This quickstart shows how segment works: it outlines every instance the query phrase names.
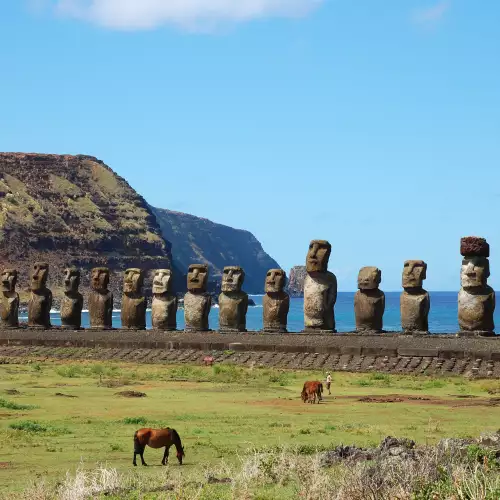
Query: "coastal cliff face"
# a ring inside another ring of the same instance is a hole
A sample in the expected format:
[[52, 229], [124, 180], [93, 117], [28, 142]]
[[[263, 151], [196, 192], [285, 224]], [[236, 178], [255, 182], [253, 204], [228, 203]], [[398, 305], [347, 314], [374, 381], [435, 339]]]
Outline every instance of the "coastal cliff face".
[[115, 303], [119, 302], [122, 276], [120, 272], [129, 267], [140, 267], [146, 270], [171, 267], [170, 244], [163, 238], [155, 217], [144, 199], [133, 190], [126, 181], [117, 175], [101, 161], [91, 156], [83, 156], [13, 153], [0, 153], [0, 268], [13, 267], [19, 270], [19, 292], [28, 288], [30, 267], [35, 260], [45, 261], [50, 264], [49, 285], [56, 297], [62, 293], [62, 274], [64, 267], [72, 265], [83, 269], [82, 289], [89, 288], [88, 270], [95, 266], [107, 266], [113, 271], [109, 286], [115, 293]]
[[291, 297], [303, 297], [304, 293], [304, 283], [306, 275], [306, 266], [294, 266], [290, 271], [288, 282], [288, 292]]
[[156, 216], [164, 237], [172, 243], [173, 262], [176, 267], [186, 274], [189, 265], [193, 263], [208, 263], [210, 270], [210, 290], [219, 288], [223, 267], [234, 265], [242, 266], [245, 271], [245, 278], [243, 289], [249, 293], [263, 293], [265, 277], [268, 270], [272, 268], [279, 268], [279, 264], [264, 251], [259, 241], [248, 231], [236, 229], [202, 218], [187, 214], [163, 209], [151, 208]]

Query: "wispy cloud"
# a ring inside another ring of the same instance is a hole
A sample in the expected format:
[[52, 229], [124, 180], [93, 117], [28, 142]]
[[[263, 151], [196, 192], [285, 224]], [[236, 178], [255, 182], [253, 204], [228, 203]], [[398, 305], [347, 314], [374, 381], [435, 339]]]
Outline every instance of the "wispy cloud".
[[326, 0], [52, 0], [57, 12], [63, 15], [84, 20], [112, 29], [135, 30], [153, 29], [165, 25], [175, 25], [185, 29], [194, 30], [206, 30], [223, 23], [237, 23], [265, 17], [303, 17]]
[[419, 25], [426, 27], [433, 27], [442, 20], [449, 11], [451, 7], [451, 0], [442, 0], [437, 3], [433, 5], [426, 8], [417, 9], [413, 12], [412, 17], [413, 22]]

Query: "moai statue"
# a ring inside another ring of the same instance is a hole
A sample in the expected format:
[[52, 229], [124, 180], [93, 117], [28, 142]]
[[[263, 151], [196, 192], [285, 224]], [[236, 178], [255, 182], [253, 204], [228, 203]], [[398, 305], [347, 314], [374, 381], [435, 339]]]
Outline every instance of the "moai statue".
[[461, 334], [470, 335], [493, 335], [494, 327], [495, 292], [486, 282], [490, 274], [489, 261], [489, 245], [485, 239], [476, 237], [466, 237], [461, 239], [461, 254], [463, 258], [461, 270], [461, 287], [458, 297], [458, 315]]
[[184, 300], [185, 331], [209, 331], [209, 314], [211, 306], [211, 296], [207, 293], [208, 273], [208, 266], [203, 264], [190, 264], [187, 276], [187, 285], [188, 291], [185, 295]]
[[28, 326], [36, 328], [51, 328], [50, 312], [52, 305], [52, 293], [46, 286], [48, 277], [49, 267], [48, 263], [38, 262], [34, 264], [31, 276], [30, 291], [30, 296], [28, 304]]
[[364, 331], [381, 332], [383, 328], [383, 316], [385, 309], [385, 294], [378, 288], [381, 281], [381, 271], [376, 267], [362, 267], [358, 276], [358, 290], [355, 295], [354, 302], [356, 326], [356, 331]]
[[0, 303], [0, 326], [8, 328], [14, 328], [19, 326], [18, 314], [19, 306], [19, 296], [15, 289], [16, 287], [18, 275], [17, 270], [13, 269], [4, 269], [1, 276], [2, 282], [2, 293]]
[[238, 266], [225, 266], [223, 272], [222, 278], [221, 293], [219, 296], [219, 330], [221, 333], [238, 332], [246, 332], [246, 317], [248, 306], [248, 295], [241, 290], [245, 275], [244, 270]]
[[287, 318], [289, 310], [290, 301], [289, 296], [284, 290], [286, 279], [286, 275], [284, 271], [280, 269], [272, 269], [267, 272], [265, 283], [265, 295], [263, 299], [263, 331], [270, 333], [283, 333], [287, 332]]
[[91, 270], [91, 289], [88, 300], [90, 323], [91, 329], [112, 329], [113, 296], [112, 292], [108, 290], [110, 275], [109, 269], [104, 267], [96, 267]]
[[421, 260], [409, 260], [404, 263], [404, 267], [402, 277], [402, 285], [404, 289], [401, 295], [400, 300], [401, 322], [404, 333], [420, 332], [428, 332], [428, 318], [430, 307], [430, 297], [428, 292], [423, 289], [423, 281], [426, 277], [427, 264]]
[[306, 277], [304, 283], [304, 323], [306, 332], [324, 331], [335, 332], [335, 322], [334, 307], [337, 297], [337, 280], [335, 275], [327, 270], [331, 250], [331, 246], [329, 242], [324, 240], [313, 240], [310, 244], [306, 259]]
[[146, 299], [143, 293], [144, 274], [139, 268], [130, 268], [125, 271], [123, 286], [123, 290], [121, 310], [121, 324], [123, 329], [136, 330], [142, 330], [146, 328]]
[[175, 330], [177, 325], [176, 318], [178, 303], [176, 295], [172, 293], [172, 272], [168, 269], [157, 269], [155, 273], [153, 280], [152, 320], [152, 327], [156, 330], [166, 330], [170, 331]]
[[83, 305], [83, 296], [78, 290], [80, 283], [81, 274], [79, 269], [75, 268], [67, 268], [65, 271], [64, 286], [65, 287], [64, 296], [61, 303], [61, 311], [60, 311], [62, 327], [66, 329], [73, 329], [77, 330], [81, 328], [81, 316]]

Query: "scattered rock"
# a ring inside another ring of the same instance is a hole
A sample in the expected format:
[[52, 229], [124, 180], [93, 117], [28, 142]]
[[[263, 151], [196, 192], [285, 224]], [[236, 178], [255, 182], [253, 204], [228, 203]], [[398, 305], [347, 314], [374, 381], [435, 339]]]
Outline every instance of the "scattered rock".
[[482, 445], [483, 446], [494, 447], [498, 449], [500, 449], [500, 429], [495, 432], [488, 432], [482, 433], [479, 439], [478, 440], [478, 444]]
[[6, 394], [11, 395], [18, 395], [21, 393], [18, 390], [14, 389], [6, 389], [5, 392]]
[[115, 394], [123, 397], [132, 398], [139, 398], [148, 396], [146, 394], [146, 393], [135, 391], [122, 391]]
[[78, 398], [76, 397], [78, 396], [65, 394], [58, 392], [54, 394], [56, 395], [55, 396], [61, 397], [72, 398]]
[[220, 479], [213, 476], [209, 475], [207, 479], [207, 483], [210, 484], [228, 484], [232, 483], [232, 479], [230, 478], [220, 478]]

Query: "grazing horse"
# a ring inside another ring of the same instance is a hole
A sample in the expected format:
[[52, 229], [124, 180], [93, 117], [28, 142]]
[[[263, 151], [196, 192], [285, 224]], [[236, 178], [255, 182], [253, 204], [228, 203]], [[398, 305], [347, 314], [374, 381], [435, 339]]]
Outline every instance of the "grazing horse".
[[169, 428], [161, 429], [141, 428], [134, 433], [134, 452], [133, 465], [136, 466], [136, 455], [140, 455], [143, 466], [147, 466], [143, 456], [146, 445], [152, 448], [159, 448], [166, 447], [162, 461], [162, 465], [166, 465], [168, 461], [169, 449], [172, 445], [175, 445], [177, 451], [176, 455], [180, 465], [182, 465], [182, 460], [185, 454], [180, 437], [176, 430]]
[[316, 396], [318, 399], [318, 404], [322, 400], [323, 384], [319, 381], [306, 381], [304, 384], [303, 389], [301, 393], [301, 397], [304, 403], [308, 402], [314, 404], [316, 401]]

